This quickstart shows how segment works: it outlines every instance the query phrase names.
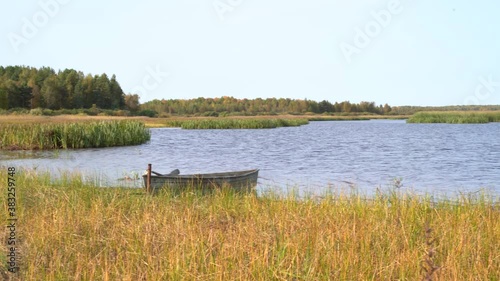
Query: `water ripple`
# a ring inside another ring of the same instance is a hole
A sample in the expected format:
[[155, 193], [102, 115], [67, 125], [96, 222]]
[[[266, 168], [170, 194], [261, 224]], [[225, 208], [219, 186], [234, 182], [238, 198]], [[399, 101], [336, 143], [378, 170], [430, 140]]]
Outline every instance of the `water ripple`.
[[424, 192], [452, 193], [486, 187], [500, 195], [500, 123], [475, 125], [423, 124], [407, 124], [403, 121], [381, 121], [312, 122], [307, 126], [261, 130], [204, 130], [152, 129], [152, 138], [150, 142], [141, 146], [42, 152], [1, 152], [0, 165], [14, 165], [26, 167], [43, 167], [52, 171], [71, 170], [87, 173], [103, 174], [112, 184], [114, 180], [133, 173], [142, 173], [148, 163], [152, 163], [158, 172], [167, 172], [178, 167], [184, 173], [197, 173], [256, 168], [261, 169], [258, 187], [285, 189], [292, 186], [304, 190], [324, 190], [330, 185], [356, 187], [370, 192], [380, 187], [389, 187], [395, 178], [402, 178], [403, 186]]

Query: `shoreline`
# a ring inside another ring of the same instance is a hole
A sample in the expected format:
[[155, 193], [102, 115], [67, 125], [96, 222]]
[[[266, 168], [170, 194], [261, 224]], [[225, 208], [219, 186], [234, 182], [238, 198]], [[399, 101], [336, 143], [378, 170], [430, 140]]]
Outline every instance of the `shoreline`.
[[[140, 275], [149, 280], [199, 278], [225, 279], [234, 276], [249, 279], [269, 280], [277, 277], [285, 279], [292, 276], [299, 279], [349, 279], [354, 276], [359, 279], [406, 279], [417, 280], [430, 273], [421, 265], [425, 262], [440, 269], [432, 274], [439, 279], [493, 279], [500, 270], [495, 246], [500, 239], [500, 205], [498, 200], [480, 194], [465, 196], [456, 200], [457, 205], [446, 202], [432, 203], [429, 197], [417, 197], [410, 194], [384, 193], [369, 201], [357, 194], [298, 200], [292, 195], [281, 197], [270, 194], [262, 197], [223, 190], [203, 195], [194, 190], [178, 193], [161, 193], [156, 196], [145, 195], [143, 191], [120, 188], [100, 188], [84, 183], [77, 176], [69, 174], [61, 179], [54, 179], [49, 175], [18, 172], [15, 176], [18, 191], [16, 197], [19, 210], [16, 233], [22, 240], [17, 241], [19, 254], [23, 257], [23, 264], [18, 273], [21, 279], [37, 280], [49, 276], [65, 279], [79, 276], [85, 279], [134, 279]], [[7, 171], [6, 166], [0, 170], [0, 177], [5, 178]], [[0, 199], [5, 202], [7, 194], [2, 192]]]

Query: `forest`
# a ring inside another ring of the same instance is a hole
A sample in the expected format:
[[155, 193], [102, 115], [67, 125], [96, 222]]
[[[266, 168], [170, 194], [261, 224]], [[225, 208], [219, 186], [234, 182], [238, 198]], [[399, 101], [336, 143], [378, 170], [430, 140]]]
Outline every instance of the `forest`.
[[340, 103], [336, 102], [333, 104], [326, 100], [319, 102], [305, 99], [275, 98], [237, 99], [232, 97], [225, 96], [218, 98], [205, 98], [201, 97], [196, 99], [182, 100], [178, 99], [160, 100], [154, 100], [141, 104], [141, 109], [154, 111], [160, 113], [166, 113], [170, 115], [197, 115], [213, 116], [226, 115], [263, 115], [294, 114], [298, 115], [307, 114], [340, 113], [357, 113], [380, 114], [387, 114], [391, 112], [391, 107], [387, 104], [378, 106], [373, 102], [361, 102], [357, 104], [346, 101]]
[[151, 111], [168, 116], [173, 115], [228, 116], [278, 115], [283, 114], [303, 115], [316, 114], [339, 115], [403, 115], [407, 116], [422, 111], [485, 111], [500, 110], [500, 105], [466, 105], [444, 106], [391, 106], [387, 104], [381, 105], [377, 105], [373, 102], [363, 101], [359, 103], [352, 103], [349, 101], [338, 102], [332, 103], [326, 100], [318, 102], [306, 99], [275, 98], [237, 99], [233, 97], [224, 96], [219, 98], [205, 98], [201, 97], [196, 99], [183, 100], [179, 99], [166, 99], [150, 101], [140, 105], [141, 110]]
[[62, 71], [55, 72], [55, 70], [49, 67], [42, 67], [38, 69], [33, 67], [17, 66], [0, 67], [0, 109], [6, 109], [21, 108], [26, 109], [45, 108], [54, 110], [61, 109], [71, 109], [96, 107], [104, 109], [123, 109], [126, 105], [126, 97], [116, 78], [114, 74], [110, 78], [105, 74], [98, 75], [84, 74], [83, 72], [72, 69], [66, 69]]
[[333, 103], [327, 100], [317, 101], [305, 99], [271, 98], [239, 99], [227, 96], [212, 98], [201, 97], [194, 99], [157, 99], [140, 104], [138, 95], [134, 93], [125, 94], [117, 80], [115, 74], [110, 77], [105, 73], [98, 75], [87, 74], [73, 69], [68, 69], [56, 71], [49, 67], [38, 68], [23, 66], [0, 66], [0, 112], [6, 113], [13, 112], [20, 112], [50, 114], [75, 113], [121, 115], [172, 116], [242, 116], [291, 114], [300, 115], [308, 114], [357, 115], [371, 114], [382, 115], [410, 115], [420, 111], [459, 111], [500, 110], [500, 105], [480, 106], [475, 105], [434, 107], [426, 106], [391, 106], [387, 104], [376, 105], [375, 102], [363, 101], [356, 103], [345, 101]]

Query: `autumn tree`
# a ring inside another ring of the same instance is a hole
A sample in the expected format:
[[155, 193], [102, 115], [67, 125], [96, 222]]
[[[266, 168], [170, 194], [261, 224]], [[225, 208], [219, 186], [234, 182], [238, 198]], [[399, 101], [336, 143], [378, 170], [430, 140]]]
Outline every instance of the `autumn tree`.
[[139, 107], [139, 96], [136, 94], [128, 94], [124, 96], [124, 99], [125, 107], [132, 112], [134, 112], [138, 111]]

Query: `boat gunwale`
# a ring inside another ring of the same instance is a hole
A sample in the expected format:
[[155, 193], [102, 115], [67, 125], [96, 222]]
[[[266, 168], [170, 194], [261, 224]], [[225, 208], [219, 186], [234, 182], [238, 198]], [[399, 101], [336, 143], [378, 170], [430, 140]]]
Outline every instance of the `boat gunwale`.
[[[225, 179], [240, 178], [248, 176], [256, 173], [259, 172], [259, 169], [254, 169], [250, 170], [247, 170], [231, 172], [210, 173], [202, 174], [198, 174], [176, 175], [160, 175], [162, 176], [155, 175], [151, 175], [151, 178], [177, 179], [208, 179], [206, 180], [215, 179]], [[143, 177], [147, 177], [147, 175], [143, 175]]]

